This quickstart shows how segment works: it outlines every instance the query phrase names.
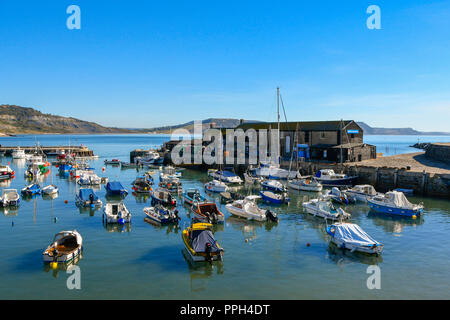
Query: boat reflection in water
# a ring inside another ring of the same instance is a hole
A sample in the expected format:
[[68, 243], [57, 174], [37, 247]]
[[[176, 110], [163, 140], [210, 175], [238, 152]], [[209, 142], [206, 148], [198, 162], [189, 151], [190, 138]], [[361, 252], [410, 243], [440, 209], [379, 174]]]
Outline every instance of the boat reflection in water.
[[270, 221], [253, 221], [255, 220], [250, 221], [246, 219], [238, 218], [239, 217], [229, 216], [226, 221], [227, 226], [231, 225], [233, 229], [241, 231], [245, 238], [244, 237], [245, 242], [253, 241], [257, 239], [257, 235], [256, 233], [257, 229], [263, 229], [263, 228], [267, 231], [271, 231], [273, 227], [277, 226], [278, 224], [274, 222]]
[[203, 261], [199, 262], [194, 262], [190, 257], [188, 252], [186, 248], [182, 248], [182, 255], [188, 266], [190, 274], [190, 286], [191, 292], [195, 292], [202, 291], [206, 289], [209, 281], [215, 273], [218, 275], [222, 275], [224, 270], [223, 269], [223, 261], [217, 260], [210, 262]]
[[145, 194], [133, 192], [132, 194], [134, 197], [136, 201], [136, 203], [150, 203], [151, 199], [151, 195], [149, 194]]
[[66, 276], [66, 272], [70, 266], [77, 265], [82, 258], [83, 256], [82, 250], [79, 255], [78, 255], [67, 263], [58, 263], [56, 267], [52, 268], [49, 263], [44, 263], [43, 267], [43, 271], [47, 273], [51, 271], [54, 278], [58, 277], [60, 271], [63, 272], [63, 276], [65, 277]]
[[162, 230], [163, 229], [165, 229], [167, 234], [173, 233], [178, 234], [178, 231], [182, 229], [181, 228], [177, 223], [171, 223], [163, 225], [145, 216], [144, 221], [147, 223], [152, 226]]
[[352, 252], [348, 250], [337, 247], [338, 246], [330, 241], [327, 251], [327, 258], [334, 262], [342, 268], [344, 264], [361, 263], [368, 265], [377, 265], [383, 262], [382, 255], [372, 255], [365, 253], [357, 251]]
[[126, 223], [122, 225], [117, 223], [108, 223], [102, 222], [103, 225], [106, 231], [110, 233], [113, 232], [123, 233], [126, 232], [131, 232], [131, 228], [132, 224], [130, 223]]
[[383, 228], [385, 232], [390, 233], [398, 234], [402, 232], [404, 227], [416, 227], [424, 223], [424, 219], [423, 215], [418, 216], [415, 220], [409, 217], [395, 216], [381, 213], [377, 213], [370, 211], [367, 216], [367, 217], [373, 221], [374, 225], [379, 226]]
[[26, 160], [24, 159], [14, 159], [13, 157], [12, 162], [12, 164], [16, 166], [18, 168], [25, 168], [26, 164]]

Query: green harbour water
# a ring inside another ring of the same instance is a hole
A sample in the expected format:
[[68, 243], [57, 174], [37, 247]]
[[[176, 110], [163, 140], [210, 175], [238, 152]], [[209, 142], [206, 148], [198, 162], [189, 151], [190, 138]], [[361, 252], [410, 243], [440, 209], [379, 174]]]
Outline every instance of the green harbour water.
[[[0, 144], [29, 146], [38, 141], [43, 145], [86, 145], [100, 157], [89, 162], [99, 176], [108, 176], [110, 181], [119, 180], [130, 193], [124, 201], [133, 216], [131, 226], [105, 227], [102, 222], [102, 210], [78, 209], [75, 204], [75, 195], [79, 187], [67, 178], [59, 175], [57, 169], [53, 168], [53, 181], [60, 189], [58, 198], [51, 200], [40, 196], [22, 201], [17, 211], [0, 209], [0, 272], [3, 276], [0, 282], [0, 299], [450, 299], [450, 199], [424, 198], [416, 196], [408, 197], [412, 203], [424, 202], [425, 215], [418, 220], [394, 218], [371, 213], [365, 204], [347, 206], [346, 210], [352, 214], [351, 221], [358, 224], [373, 237], [384, 244], [382, 257], [371, 257], [342, 251], [330, 245], [323, 220], [304, 213], [301, 204], [318, 194], [290, 190], [291, 204], [271, 208], [279, 214], [279, 224], [251, 222], [231, 217], [223, 204], [219, 205], [226, 218], [224, 225], [215, 227], [215, 236], [225, 251], [223, 262], [193, 264], [183, 255], [182, 228], [190, 224], [189, 208], [183, 206], [181, 197], [177, 197], [181, 221], [178, 228], [173, 226], [158, 227], [145, 221], [143, 208], [150, 205], [150, 197], [135, 197], [131, 192], [131, 184], [136, 177], [144, 172], [103, 165], [105, 159], [117, 158], [129, 162], [129, 152], [134, 149], [159, 147], [169, 137], [154, 135], [45, 135], [0, 138]], [[52, 270], [42, 262], [42, 253], [58, 231], [75, 229], [82, 233], [84, 249], [82, 257], [77, 263], [81, 271], [81, 290], [69, 290], [66, 285], [69, 275], [64, 269]], [[397, 136], [366, 136], [365, 142], [377, 145], [378, 151], [388, 154], [420, 151], [408, 147], [417, 141], [417, 137]], [[9, 164], [17, 174], [11, 182], [1, 182], [0, 187], [22, 189], [26, 184], [24, 177], [25, 163], [3, 156], [0, 163]], [[190, 170], [182, 170], [183, 188], [199, 188], [204, 195], [203, 184], [209, 180], [206, 173]], [[371, 265], [379, 265], [381, 272], [381, 290], [368, 290], [366, 283], [368, 277], [367, 268]], [[450, 137], [421, 137], [421, 141], [449, 141]], [[103, 186], [95, 191], [105, 204], [105, 190]], [[241, 192], [257, 194], [258, 190], [242, 187]], [[208, 198], [219, 202], [219, 195], [207, 194]], [[44, 186], [50, 183], [49, 174], [40, 185]], [[158, 182], [159, 172], [155, 170], [155, 186]]]

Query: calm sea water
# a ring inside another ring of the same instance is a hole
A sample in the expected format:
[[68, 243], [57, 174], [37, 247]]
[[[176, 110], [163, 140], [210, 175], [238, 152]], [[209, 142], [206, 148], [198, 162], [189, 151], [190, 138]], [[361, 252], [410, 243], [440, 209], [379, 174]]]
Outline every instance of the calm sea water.
[[[189, 210], [178, 204], [182, 220], [179, 227], [157, 227], [144, 221], [143, 207], [151, 205], [149, 197], [135, 197], [130, 193], [124, 201], [134, 217], [130, 227], [105, 227], [102, 223], [102, 211], [81, 210], [76, 207], [74, 201], [77, 185], [53, 170], [53, 182], [60, 187], [59, 197], [53, 200], [38, 197], [22, 202], [17, 212], [0, 210], [0, 272], [3, 276], [0, 282], [0, 299], [92, 298], [105, 299], [296, 299], [450, 299], [450, 249], [448, 237], [450, 233], [450, 200], [410, 197], [411, 202], [424, 202], [426, 215], [420, 220], [393, 219], [372, 214], [364, 204], [346, 207], [352, 214], [352, 220], [386, 246], [382, 257], [374, 258], [342, 252], [329, 246], [324, 222], [303, 212], [301, 203], [316, 195], [312, 193], [291, 192], [292, 203], [288, 206], [272, 207], [280, 216], [279, 224], [249, 222], [231, 217], [223, 205], [219, 205], [226, 217], [225, 225], [217, 227], [214, 235], [225, 249], [224, 262], [190, 264], [182, 252], [181, 228], [190, 222]], [[91, 162], [100, 176], [107, 176], [112, 180], [118, 180], [131, 191], [131, 183], [139, 173], [135, 169], [123, 170], [109, 166], [102, 172], [103, 160], [115, 157], [128, 162], [131, 149], [157, 147], [167, 140], [167, 136], [128, 135], [82, 136], [53, 136], [47, 135], [0, 138], [1, 145], [33, 145], [36, 140], [43, 145], [84, 144], [92, 149], [100, 158]], [[69, 275], [63, 270], [50, 270], [42, 263], [42, 252], [52, 240], [55, 232], [76, 229], [84, 236], [84, 250], [82, 258], [78, 263], [81, 271], [81, 290], [68, 290], [66, 284]], [[389, 154], [418, 151], [407, 146], [418, 141], [416, 137], [380, 136], [366, 136], [366, 142], [377, 145], [378, 151]], [[21, 189], [24, 185], [24, 163], [1, 157], [2, 164], [9, 163], [16, 172], [16, 178], [0, 187]], [[184, 169], [182, 178], [183, 186], [203, 189], [203, 185], [208, 179], [204, 173]], [[369, 290], [366, 285], [368, 265], [378, 265], [381, 270], [381, 290]], [[450, 141], [449, 137], [423, 137], [421, 141]], [[105, 203], [105, 191], [103, 186], [96, 192]], [[49, 174], [41, 185], [51, 183]], [[206, 195], [211, 199], [219, 201], [216, 195]], [[244, 188], [242, 193], [257, 193]], [[388, 145], [389, 151], [379, 150]], [[156, 169], [155, 174], [157, 184], [159, 175]]]

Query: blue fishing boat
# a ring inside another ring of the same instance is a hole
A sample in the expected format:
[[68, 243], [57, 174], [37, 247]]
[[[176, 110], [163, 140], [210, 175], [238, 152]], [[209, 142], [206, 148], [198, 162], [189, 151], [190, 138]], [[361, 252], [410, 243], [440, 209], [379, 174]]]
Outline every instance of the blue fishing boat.
[[261, 195], [263, 201], [267, 203], [276, 204], [282, 204], [286, 203], [286, 204], [290, 202], [290, 199], [287, 193], [278, 194], [271, 191], [260, 191], [260, 195]]
[[60, 164], [58, 168], [60, 170], [58, 171], [62, 173], [69, 172], [71, 169], [72, 171], [73, 166], [71, 164], [65, 163], [67, 164]]
[[89, 188], [84, 189], [84, 188], [79, 190], [78, 194], [76, 196], [76, 203], [78, 206], [87, 207], [91, 207], [102, 206], [102, 202], [99, 198], [94, 192], [93, 189]]
[[114, 196], [120, 196], [124, 197], [127, 196], [128, 192], [122, 185], [121, 183], [117, 181], [112, 181], [114, 182], [108, 182], [105, 187], [107, 194], [107, 195]]
[[422, 204], [414, 204], [410, 203], [406, 197], [402, 192], [395, 191], [391, 191], [384, 194], [378, 195], [372, 198], [367, 200], [370, 208], [376, 212], [407, 217], [416, 217], [422, 215], [424, 207]]
[[201, 192], [197, 189], [187, 189], [183, 194], [183, 196], [184, 202], [190, 205], [194, 204], [196, 202], [206, 202], [206, 198], [199, 193]]
[[21, 192], [24, 195], [33, 195], [40, 194], [41, 190], [41, 188], [39, 184], [35, 183], [33, 184], [31, 184], [22, 189]]

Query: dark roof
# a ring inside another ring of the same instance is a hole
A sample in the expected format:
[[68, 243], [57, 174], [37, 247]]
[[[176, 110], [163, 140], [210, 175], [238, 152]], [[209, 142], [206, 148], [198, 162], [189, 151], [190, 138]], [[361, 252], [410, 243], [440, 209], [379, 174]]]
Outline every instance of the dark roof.
[[[298, 131], [335, 131], [340, 130], [342, 126], [345, 127], [355, 121], [351, 120], [344, 120], [342, 121], [339, 120], [335, 121], [319, 121], [297, 122], [280, 122], [280, 131], [296, 131], [298, 126]], [[236, 128], [239, 128], [245, 130], [252, 128], [256, 130], [263, 129], [267, 129], [271, 128], [274, 129], [278, 128], [278, 122], [252, 123], [243, 123]]]
[[345, 144], [333, 146], [333, 148], [348, 148], [346, 149], [351, 148], [362, 146], [372, 146], [372, 145], [365, 143], [349, 143]]

